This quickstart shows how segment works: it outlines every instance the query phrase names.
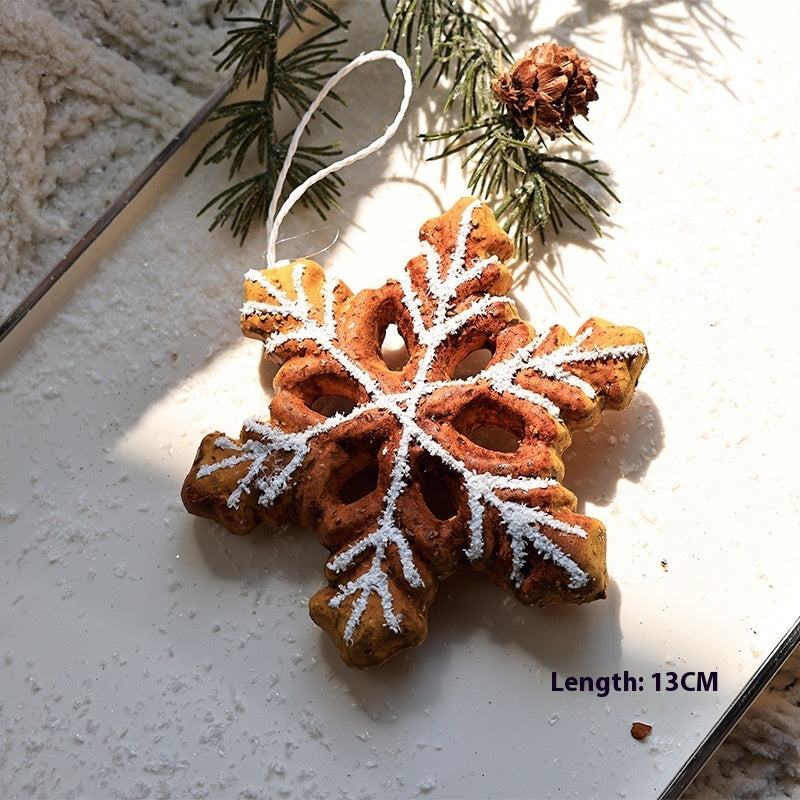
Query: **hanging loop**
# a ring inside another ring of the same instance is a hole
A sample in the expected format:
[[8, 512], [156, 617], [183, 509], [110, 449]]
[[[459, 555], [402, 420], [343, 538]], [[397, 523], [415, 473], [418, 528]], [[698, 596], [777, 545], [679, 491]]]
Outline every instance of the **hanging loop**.
[[[267, 215], [267, 238], [266, 259], [268, 268], [274, 266], [276, 262], [275, 253], [280, 225], [291, 209], [307, 190], [311, 186], [333, 173], [362, 159], [378, 150], [396, 133], [409, 105], [412, 90], [413, 80], [407, 64], [403, 58], [392, 51], [384, 50], [377, 50], [361, 54], [333, 75], [322, 88], [301, 119], [288, 146], [286, 157], [278, 177]], [[291, 162], [297, 150], [300, 138], [313, 114], [330, 91], [349, 73], [363, 64], [380, 60], [392, 60], [402, 72], [404, 80], [403, 96], [398, 112], [393, 121], [382, 135], [357, 152], [332, 163], [313, 174], [291, 192], [278, 211], [277, 207]]]

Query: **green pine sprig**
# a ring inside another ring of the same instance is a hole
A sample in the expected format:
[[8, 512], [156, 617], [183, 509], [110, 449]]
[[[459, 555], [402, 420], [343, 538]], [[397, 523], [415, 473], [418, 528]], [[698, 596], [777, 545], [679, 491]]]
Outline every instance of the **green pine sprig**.
[[[284, 103], [298, 118], [302, 116], [326, 81], [346, 59], [339, 53], [345, 39], [331, 37], [348, 26], [323, 0], [266, 0], [259, 16], [228, 16], [224, 19], [231, 24], [226, 41], [213, 55], [220, 57], [217, 70], [230, 72], [233, 87], [251, 87], [263, 78], [264, 84], [260, 97], [224, 104], [209, 119], [223, 123], [205, 144], [190, 168], [189, 173], [201, 165], [228, 163], [228, 176], [231, 183], [202, 207], [200, 214], [216, 209], [211, 229], [228, 225], [234, 237], [243, 242], [254, 225], [264, 223], [286, 153], [289, 136], [279, 134], [275, 117]], [[327, 163], [329, 158], [340, 154], [338, 145], [314, 146], [301, 144], [289, 167], [284, 190], [286, 194]], [[310, 187], [302, 200], [324, 217], [331, 208], [337, 208], [342, 179], [332, 174]], [[313, 24], [312, 11], [330, 24], [284, 55], [278, 56], [278, 43], [285, 20], [298, 27]], [[259, 167], [255, 174], [236, 180], [251, 157]], [[318, 113], [338, 127], [331, 113], [323, 109]], [[228, 12], [234, 9], [238, 0], [227, 0]], [[331, 92], [332, 99], [342, 101]], [[225, 3], [219, 0], [217, 10]]]
[[[446, 143], [435, 159], [460, 155], [470, 190], [495, 204], [495, 214], [513, 237], [518, 252], [528, 259], [532, 233], [543, 239], [549, 226], [556, 235], [569, 223], [582, 230], [588, 227], [601, 234], [600, 221], [608, 214], [602, 199], [618, 200], [597, 161], [552, 153], [546, 137], [535, 127], [526, 133], [491, 92], [491, 82], [499, 73], [500, 58], [515, 59], [486, 14], [486, 9], [480, 0], [398, 0], [392, 13], [382, 0], [389, 26], [384, 45], [402, 49], [412, 64], [417, 82], [450, 82], [444, 110], [457, 106], [462, 120], [449, 129], [422, 134], [425, 141]], [[573, 127], [570, 144], [588, 140], [579, 130]]]
[[468, 188], [482, 198], [498, 198], [493, 213], [512, 235], [518, 252], [527, 260], [530, 254], [530, 233], [536, 233], [543, 241], [548, 224], [557, 236], [567, 222], [581, 230], [591, 229], [602, 236], [600, 223], [609, 213], [596, 194], [619, 200], [607, 180], [608, 174], [599, 167], [597, 160], [584, 160], [549, 152], [545, 139], [535, 127], [526, 133], [519, 128], [509, 114], [498, 110], [491, 114], [450, 130], [425, 134], [426, 141], [445, 141], [446, 145], [432, 160], [460, 155], [465, 166], [469, 167]]

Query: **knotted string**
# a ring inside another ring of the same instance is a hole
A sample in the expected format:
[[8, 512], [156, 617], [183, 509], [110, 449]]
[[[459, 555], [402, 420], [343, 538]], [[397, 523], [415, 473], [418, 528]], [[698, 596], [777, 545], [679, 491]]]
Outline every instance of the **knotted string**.
[[[265, 254], [268, 268], [276, 265], [275, 253], [280, 225], [294, 205], [309, 187], [342, 168], [350, 165], [377, 151], [396, 133], [409, 105], [413, 82], [411, 73], [404, 59], [392, 51], [378, 50], [361, 54], [333, 75], [322, 88], [301, 119], [288, 146], [286, 158], [277, 179], [275, 188], [268, 211], [266, 227], [267, 231], [267, 248]], [[319, 170], [294, 189], [278, 211], [277, 207], [290, 165], [298, 146], [300, 138], [313, 114], [330, 91], [349, 73], [363, 64], [384, 59], [393, 60], [403, 74], [404, 82], [403, 97], [396, 117], [383, 134], [371, 143], [355, 153], [339, 160]]]

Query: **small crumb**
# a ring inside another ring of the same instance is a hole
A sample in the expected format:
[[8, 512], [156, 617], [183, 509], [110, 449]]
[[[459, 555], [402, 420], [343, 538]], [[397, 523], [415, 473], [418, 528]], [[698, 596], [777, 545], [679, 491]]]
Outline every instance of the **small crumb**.
[[15, 522], [19, 515], [18, 509], [8, 507], [10, 508], [0, 508], [0, 522], [11, 524], [11, 523]]
[[425, 776], [417, 785], [418, 790], [422, 793], [427, 793], [431, 792], [436, 789], [437, 784], [436, 779], [430, 776]]
[[668, 571], [668, 562], [666, 559], [662, 559], [660, 563], [663, 570], [666, 572]]
[[631, 736], [637, 740], [643, 740], [649, 735], [652, 730], [652, 726], [648, 724], [640, 722], [634, 722], [631, 727]]

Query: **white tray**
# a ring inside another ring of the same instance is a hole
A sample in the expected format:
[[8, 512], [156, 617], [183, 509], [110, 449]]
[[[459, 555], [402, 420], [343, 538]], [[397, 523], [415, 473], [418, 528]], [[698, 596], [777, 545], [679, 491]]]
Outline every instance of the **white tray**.
[[[349, 671], [307, 616], [307, 598], [322, 585], [325, 553], [309, 532], [293, 528], [238, 538], [184, 512], [177, 495], [201, 436], [217, 428], [233, 433], [268, 401], [258, 344], [241, 338], [237, 324], [243, 272], [261, 262], [262, 241], [239, 250], [225, 233], [209, 234], [194, 212], [218, 185], [211, 171], [182, 177], [198, 142], [180, 148], [7, 336], [0, 347], [0, 412], [4, 442], [0, 481], [0, 552], [3, 564], [0, 687], [0, 794], [70, 797], [548, 797], [677, 796], [798, 640], [795, 523], [799, 503], [792, 467], [800, 442], [793, 419], [796, 295], [782, 290], [782, 248], [797, 244], [794, 229], [763, 218], [755, 228], [737, 196], [740, 177], [724, 169], [735, 154], [752, 185], [767, 156], [741, 140], [712, 139], [712, 127], [732, 125], [741, 108], [725, 93], [715, 95], [715, 120], [696, 132], [693, 152], [664, 132], [658, 150], [650, 148], [666, 103], [681, 120], [694, 101], [663, 82], [622, 125], [622, 88], [608, 90], [609, 118], [592, 123], [596, 151], [608, 159], [625, 203], [614, 212], [611, 236], [589, 246], [579, 237], [547, 246], [539, 270], [520, 280], [515, 294], [537, 328], [559, 321], [573, 330], [592, 313], [645, 330], [652, 355], [633, 407], [574, 440], [564, 481], [609, 529], [609, 599], [584, 607], [522, 608], [477, 575], [464, 572], [443, 586], [431, 612], [431, 634], [424, 645], [369, 673]], [[464, 192], [458, 167], [424, 163], [413, 134], [420, 121], [414, 113], [398, 142], [348, 173], [339, 243], [317, 260], [356, 289], [382, 283], [416, 253], [416, 228]], [[637, 691], [556, 692], [571, 677], [625, 674], [637, 676]], [[389, 96], [382, 105], [351, 109], [351, 129], [374, 130], [393, 113]], [[320, 224], [300, 211], [287, 224], [287, 235]], [[636, 742], [628, 733], [634, 720], [654, 726], [648, 739]], [[768, 158], [790, 157], [789, 142], [773, 146]], [[751, 14], [743, 1], [731, 12], [742, 26]], [[675, 691], [665, 691], [672, 672], [686, 677]], [[681, 185], [687, 206], [674, 200]], [[679, 163], [681, 175], [661, 166]]]

